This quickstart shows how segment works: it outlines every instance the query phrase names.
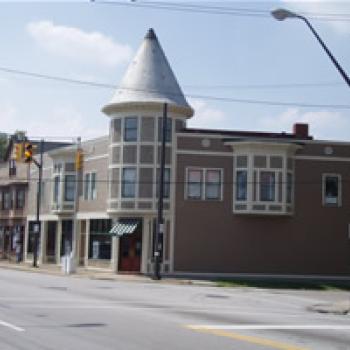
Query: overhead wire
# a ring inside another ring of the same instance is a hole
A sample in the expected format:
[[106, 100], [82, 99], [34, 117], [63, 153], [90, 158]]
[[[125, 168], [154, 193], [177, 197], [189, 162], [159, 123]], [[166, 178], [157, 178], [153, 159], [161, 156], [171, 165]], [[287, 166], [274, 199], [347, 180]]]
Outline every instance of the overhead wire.
[[[147, 1], [137, 1], [127, 2], [112, 0], [101, 0], [97, 1], [95, 0], [94, 3], [108, 5], [112, 5], [138, 8], [144, 8], [173, 11], [184, 12], [200, 13], [222, 15], [227, 15], [245, 17], [251, 17], [270, 18], [270, 12], [271, 11], [251, 8], [239, 8], [224, 6], [211, 6], [200, 4], [192, 4], [180, 2], [179, 3], [173, 2]], [[311, 19], [321, 21], [350, 21], [350, 14], [328, 13], [300, 12], [300, 14], [305, 14]]]
[[[149, 184], [151, 185], [158, 184], [158, 181], [139, 181], [129, 182], [121, 180], [104, 179], [100, 179], [96, 178], [95, 183], [131, 184], [129, 185], [138, 184]], [[306, 181], [294, 181], [293, 184], [303, 184], [307, 185], [314, 184], [321, 184], [322, 180], [318, 181], [312, 180]], [[17, 181], [34, 182], [38, 182], [38, 178], [34, 177], [27, 178], [23, 177], [17, 177], [16, 179]], [[198, 182], [178, 181], [165, 181], [166, 184], [195, 184]], [[43, 182], [51, 183], [57, 181], [54, 176], [52, 177], [42, 177]], [[262, 181], [248, 181], [244, 183], [251, 184], [265, 184], [268, 182]], [[240, 183], [237, 181], [223, 181], [219, 184], [235, 184]], [[343, 178], [339, 181], [342, 183], [346, 183], [350, 182], [350, 178]], [[78, 183], [82, 183], [87, 181], [82, 179], [76, 179], [71, 182]], [[278, 181], [278, 180], [274, 182], [277, 184], [287, 184], [287, 181]], [[0, 175], [0, 180], [4, 180], [11, 181], [8, 177], [1, 177]], [[64, 178], [58, 177], [58, 182], [65, 182]]]
[[[270, 100], [248, 99], [233, 98], [229, 97], [195, 94], [185, 94], [186, 97], [190, 98], [234, 103], [255, 104], [277, 106], [286, 106], [310, 108], [346, 109], [350, 109], [350, 105], [336, 104], [328, 104], [306, 103], [291, 101], [274, 101]], [[156, 90], [135, 88], [124, 86], [117, 86], [110, 84], [94, 82], [49, 75], [46, 74], [36, 73], [20, 70], [4, 67], [0, 67], [0, 71], [27, 76], [49, 80], [53, 80], [67, 83], [71, 83], [102, 88], [116, 89], [116, 88], [128, 91], [143, 92], [152, 94], [152, 92], [156, 94], [160, 92]], [[182, 95], [179, 93], [174, 93], [170, 91], [163, 91], [161, 92], [173, 96], [177, 96]]]

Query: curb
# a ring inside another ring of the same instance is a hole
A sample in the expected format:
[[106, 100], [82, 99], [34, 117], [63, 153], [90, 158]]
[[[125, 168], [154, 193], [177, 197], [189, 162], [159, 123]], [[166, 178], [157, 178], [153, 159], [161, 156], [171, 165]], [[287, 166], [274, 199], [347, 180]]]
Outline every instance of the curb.
[[136, 275], [121, 275], [110, 273], [103, 271], [99, 272], [86, 270], [79, 270], [75, 273], [71, 274], [63, 274], [60, 268], [58, 267], [47, 268], [40, 266], [37, 268], [27, 265], [16, 265], [0, 263], [0, 269], [14, 270], [18, 271], [38, 273], [43, 273], [51, 275], [66, 277], [79, 278], [84, 278], [94, 280], [107, 281], [124, 282], [147, 283], [154, 283], [174, 285], [204, 286], [216, 287], [215, 282], [210, 281], [175, 278], [164, 277], [164, 278], [158, 281], [154, 280], [148, 275], [144, 275], [140, 276]]

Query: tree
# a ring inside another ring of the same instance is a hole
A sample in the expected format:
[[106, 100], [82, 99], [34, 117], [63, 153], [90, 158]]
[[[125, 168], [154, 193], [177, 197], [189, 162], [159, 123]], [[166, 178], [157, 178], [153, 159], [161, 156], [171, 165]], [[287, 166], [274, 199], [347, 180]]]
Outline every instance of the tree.
[[9, 139], [7, 134], [5, 133], [0, 133], [0, 159], [3, 160], [8, 143], [8, 141]]

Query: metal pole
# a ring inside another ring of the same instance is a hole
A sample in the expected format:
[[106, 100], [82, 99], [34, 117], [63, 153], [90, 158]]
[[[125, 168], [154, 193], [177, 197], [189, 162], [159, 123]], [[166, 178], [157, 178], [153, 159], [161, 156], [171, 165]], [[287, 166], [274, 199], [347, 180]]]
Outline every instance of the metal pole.
[[302, 19], [307, 25], [318, 41], [329, 57], [349, 87], [350, 87], [350, 79], [337, 61], [328, 48], [318, 34], [306, 17], [299, 15], [295, 17]]
[[154, 260], [155, 258], [154, 274], [153, 278], [156, 280], [161, 280], [160, 267], [162, 251], [164, 228], [163, 206], [164, 192], [164, 183], [165, 161], [165, 147], [166, 143], [167, 119], [167, 103], [164, 103], [163, 108], [162, 128], [161, 153], [160, 166], [158, 199], [158, 208], [157, 227], [156, 232], [155, 243]]
[[[73, 231], [74, 236], [73, 239], [72, 256], [76, 263], [76, 267], [79, 263], [78, 248], [77, 248], [79, 240], [79, 236], [80, 236], [78, 228], [78, 220], [77, 216], [79, 208], [79, 201], [80, 187], [83, 184], [81, 176], [82, 172], [80, 167], [76, 164], [75, 181], [75, 206], [74, 210], [75, 210], [74, 214]], [[81, 137], [77, 137], [76, 148], [76, 152], [80, 152], [81, 150]]]
[[39, 235], [41, 231], [40, 216], [41, 191], [42, 175], [43, 153], [44, 144], [44, 140], [42, 139], [41, 138], [40, 145], [40, 161], [38, 162], [34, 162], [37, 167], [39, 172], [37, 188], [36, 209], [36, 221], [34, 229], [34, 242], [33, 263], [33, 267], [38, 267], [37, 261], [38, 259], [38, 251]]

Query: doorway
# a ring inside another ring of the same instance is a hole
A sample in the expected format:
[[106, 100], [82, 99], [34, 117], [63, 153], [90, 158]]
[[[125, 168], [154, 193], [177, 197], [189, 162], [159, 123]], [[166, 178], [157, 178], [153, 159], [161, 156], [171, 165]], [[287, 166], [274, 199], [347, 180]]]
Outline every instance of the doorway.
[[46, 253], [47, 259], [47, 263], [55, 263], [56, 261], [56, 242], [57, 226], [57, 222], [55, 221], [48, 221], [47, 232]]
[[142, 241], [142, 223], [139, 223], [136, 229], [133, 233], [129, 234], [125, 234], [119, 238], [119, 266], [118, 271], [123, 272], [130, 272], [134, 273], [136, 272], [140, 272], [141, 268], [141, 263]]

